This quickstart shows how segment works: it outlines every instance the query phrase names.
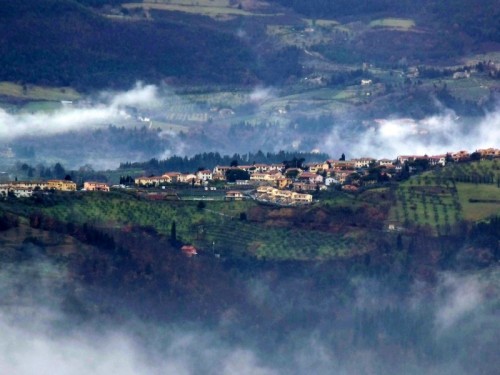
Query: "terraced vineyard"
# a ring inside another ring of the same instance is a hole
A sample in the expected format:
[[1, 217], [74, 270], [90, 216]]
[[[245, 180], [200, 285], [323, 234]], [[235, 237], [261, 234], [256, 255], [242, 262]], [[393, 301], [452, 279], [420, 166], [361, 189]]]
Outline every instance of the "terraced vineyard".
[[397, 199], [397, 204], [393, 214], [393, 220], [404, 223], [406, 227], [411, 224], [424, 225], [428, 225], [438, 233], [442, 231], [449, 232], [452, 225], [459, 221], [462, 217], [462, 212], [457, 192], [455, 187], [450, 185], [433, 185], [421, 186], [421, 181], [418, 179], [415, 186], [412, 181], [399, 187], [396, 195]]
[[302, 260], [313, 259], [323, 259], [353, 255], [356, 248], [361, 249], [358, 242], [352, 238], [339, 234], [289, 228], [266, 227], [265, 229], [260, 225], [246, 223], [232, 220], [210, 225], [203, 225], [198, 243], [209, 248], [211, 244], [215, 250], [223, 255], [227, 252], [234, 254], [243, 254], [248, 252], [259, 258], [274, 259], [298, 259]]
[[450, 232], [453, 225], [462, 220], [480, 220], [500, 213], [500, 164], [496, 161], [480, 161], [482, 162], [452, 164], [441, 170], [427, 173], [409, 180], [399, 185], [396, 192], [397, 202], [391, 213], [391, 219], [406, 226], [413, 225], [427, 226], [437, 234], [446, 234]]
[[256, 204], [252, 201], [225, 202], [208, 201], [205, 208], [198, 207], [198, 202], [184, 201], [152, 201], [138, 198], [130, 194], [121, 192], [107, 193], [94, 193], [88, 192], [84, 194], [59, 194], [52, 196], [46, 196], [44, 204], [36, 203], [29, 201], [25, 204], [16, 204], [17, 212], [27, 216], [32, 212], [41, 211], [44, 215], [56, 218], [64, 222], [85, 223], [112, 228], [124, 228], [130, 225], [155, 228], [161, 234], [169, 237], [172, 223], [176, 222], [177, 237], [184, 243], [192, 243], [204, 251], [214, 251], [225, 256], [252, 256], [269, 259], [323, 259], [348, 256], [365, 252], [369, 247], [368, 241], [361, 237], [357, 238], [355, 230], [346, 234], [300, 229], [293, 227], [279, 227], [241, 220], [240, 215]]
[[188, 231], [188, 224], [181, 218], [190, 216], [193, 220], [200, 220], [194, 204], [185, 204], [180, 211], [175, 202], [163, 202], [140, 200], [130, 195], [121, 193], [101, 194], [88, 192], [77, 196], [69, 196], [56, 204], [42, 209], [43, 213], [63, 221], [71, 221], [79, 223], [93, 223], [110, 227], [121, 227], [125, 225], [153, 226], [159, 233], [168, 235], [172, 221], [176, 219], [178, 232], [184, 236]]

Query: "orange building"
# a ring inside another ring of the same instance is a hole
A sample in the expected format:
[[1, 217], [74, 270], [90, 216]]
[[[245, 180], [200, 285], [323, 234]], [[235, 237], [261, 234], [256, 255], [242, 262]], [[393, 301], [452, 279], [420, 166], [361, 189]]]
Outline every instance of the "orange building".
[[108, 184], [106, 183], [98, 182], [94, 182], [86, 181], [88, 182], [84, 182], [84, 190], [89, 191], [102, 191], [109, 192], [110, 190], [110, 188]]
[[49, 180], [48, 179], [47, 184], [48, 189], [52, 189], [62, 191], [76, 191], [76, 183], [72, 182], [73, 181], [61, 180]]

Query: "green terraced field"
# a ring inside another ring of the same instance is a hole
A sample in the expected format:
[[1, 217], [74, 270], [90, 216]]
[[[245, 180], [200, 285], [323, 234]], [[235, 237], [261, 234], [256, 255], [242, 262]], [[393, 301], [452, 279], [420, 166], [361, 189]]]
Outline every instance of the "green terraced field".
[[396, 203], [390, 214], [390, 219], [408, 225], [418, 225], [429, 226], [437, 233], [447, 233], [452, 225], [463, 219], [473, 221], [481, 220], [494, 215], [500, 214], [500, 189], [497, 183], [500, 177], [500, 163], [496, 161], [480, 161], [482, 162], [452, 164], [443, 169], [417, 176], [399, 185], [396, 192]]
[[192, 243], [206, 251], [214, 250], [224, 256], [244, 256], [249, 255], [261, 258], [280, 260], [291, 259], [307, 260], [350, 256], [368, 251], [369, 245], [365, 239], [356, 239], [353, 234], [332, 233], [294, 228], [277, 227], [240, 220], [240, 213], [245, 212], [257, 203], [252, 201], [224, 202], [207, 201], [205, 209], [198, 209], [197, 202], [185, 201], [154, 201], [139, 199], [131, 194], [122, 192], [102, 193], [87, 192], [74, 194], [59, 194], [53, 197], [53, 202], [48, 202], [43, 206], [32, 203], [15, 205], [26, 215], [34, 211], [42, 211], [45, 215], [53, 217], [64, 222], [87, 223], [112, 228], [125, 228], [130, 225], [152, 227], [165, 236], [169, 236], [172, 223], [175, 219], [178, 238], [185, 243]]
[[264, 231], [262, 225], [233, 221], [220, 222], [220, 224], [203, 225], [203, 236], [199, 239], [199, 244], [213, 245], [216, 250], [224, 255], [225, 251], [244, 253], [248, 252], [259, 258], [284, 260], [289, 259], [298, 259], [302, 260], [313, 259], [324, 259], [347, 256], [362, 252], [361, 246], [356, 246], [356, 241], [344, 235], [315, 231], [286, 228], [266, 227]]

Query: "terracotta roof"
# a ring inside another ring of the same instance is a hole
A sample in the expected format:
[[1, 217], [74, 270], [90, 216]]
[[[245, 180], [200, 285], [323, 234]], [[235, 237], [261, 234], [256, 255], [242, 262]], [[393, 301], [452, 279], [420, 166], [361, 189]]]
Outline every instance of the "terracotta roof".
[[181, 251], [186, 255], [189, 256], [197, 255], [197, 250], [194, 246], [190, 245], [185, 245], [181, 247]]
[[309, 172], [304, 172], [298, 177], [301, 178], [314, 178], [318, 176], [317, 174]]

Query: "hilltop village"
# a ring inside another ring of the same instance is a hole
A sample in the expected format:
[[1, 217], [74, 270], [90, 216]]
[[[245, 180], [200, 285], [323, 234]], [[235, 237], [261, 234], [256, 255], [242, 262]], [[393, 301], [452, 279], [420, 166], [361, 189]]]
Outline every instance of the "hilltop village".
[[113, 189], [134, 189], [140, 194], [149, 199], [180, 199], [178, 192], [190, 190], [201, 192], [193, 199], [200, 200], [211, 200], [218, 199], [233, 200], [254, 199], [261, 202], [288, 206], [308, 204], [313, 202], [314, 193], [324, 190], [333, 189], [354, 192], [383, 184], [392, 180], [403, 180], [414, 174], [433, 168], [443, 167], [448, 163], [456, 163], [474, 160], [500, 158], [500, 150], [495, 148], [477, 150], [471, 153], [467, 151], [450, 152], [446, 154], [430, 156], [424, 155], [400, 155], [395, 160], [387, 159], [376, 159], [368, 157], [346, 160], [344, 154], [338, 159], [330, 159], [323, 162], [305, 163], [302, 158], [276, 164], [264, 164], [238, 165], [236, 161], [227, 166], [216, 165], [212, 170], [202, 168], [192, 173], [184, 173], [168, 171], [159, 176], [121, 177], [120, 184], [111, 185], [106, 182], [86, 181], [77, 185], [69, 176], [62, 180], [32, 181], [13, 181], [0, 184], [0, 196], [28, 197], [37, 191], [102, 191], [107, 192]]
[[240, 200], [249, 197], [261, 201], [284, 205], [295, 205], [312, 203], [313, 199], [312, 193], [331, 188], [352, 192], [395, 179], [405, 179], [410, 175], [436, 167], [444, 167], [447, 163], [496, 158], [500, 158], [500, 150], [495, 148], [487, 148], [470, 153], [466, 151], [451, 152], [446, 154], [433, 156], [421, 155], [400, 155], [395, 160], [387, 159], [376, 159], [367, 157], [345, 160], [344, 154], [338, 160], [332, 159], [317, 163], [305, 163], [301, 160], [292, 160], [291, 162], [275, 164], [259, 164], [245, 165], [215, 166], [213, 170], [201, 169], [194, 173], [185, 174], [177, 172], [167, 172], [160, 176], [139, 177], [134, 179], [135, 186], [145, 188], [164, 187], [184, 184], [193, 186], [202, 186], [207, 190], [211, 190], [221, 187], [226, 189], [225, 197], [229, 200]]

